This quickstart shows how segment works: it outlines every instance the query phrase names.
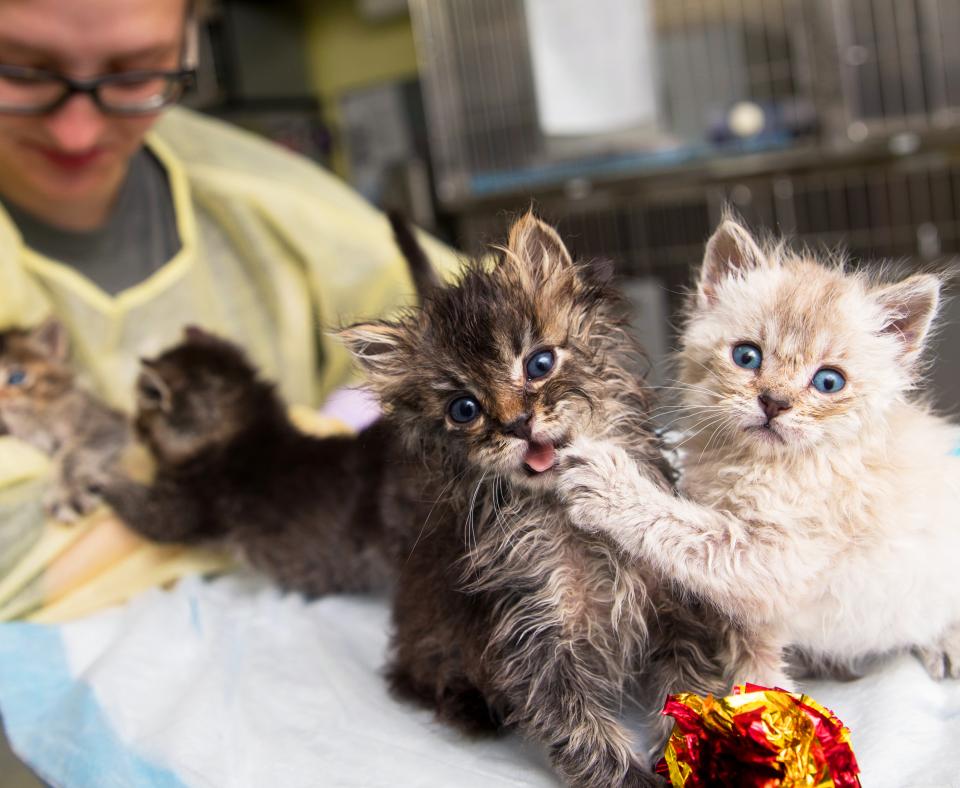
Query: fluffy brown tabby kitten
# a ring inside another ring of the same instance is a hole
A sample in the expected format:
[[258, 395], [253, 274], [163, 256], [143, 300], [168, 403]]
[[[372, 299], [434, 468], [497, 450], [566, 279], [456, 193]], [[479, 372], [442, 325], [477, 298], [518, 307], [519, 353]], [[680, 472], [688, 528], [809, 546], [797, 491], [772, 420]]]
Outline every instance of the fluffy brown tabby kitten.
[[53, 318], [31, 330], [14, 329], [0, 334], [0, 433], [6, 432], [50, 455], [53, 461], [53, 475], [44, 498], [44, 508], [49, 515], [63, 521], [72, 521], [92, 511], [100, 502], [99, 489], [87, 481], [93, 472], [114, 464], [119, 458], [128, 440], [127, 422], [123, 415], [109, 408], [78, 384], [69, 361], [68, 339], [64, 327]]
[[383, 426], [375, 425], [356, 437], [313, 437], [298, 430], [288, 418], [286, 407], [272, 385], [262, 379], [237, 345], [190, 327], [181, 343], [154, 359], [145, 360], [137, 385], [136, 433], [153, 456], [157, 472], [149, 485], [118, 476], [101, 481], [104, 498], [132, 529], [157, 542], [219, 542], [235, 546], [250, 564], [271, 576], [281, 587], [314, 596], [341, 591], [363, 591], [387, 586], [393, 574], [388, 528], [404, 525], [409, 531], [422, 510], [407, 464], [392, 448], [396, 443]]
[[[575, 264], [556, 232], [529, 214], [516, 223], [498, 264], [469, 264], [456, 285], [435, 287], [420, 308], [395, 321], [358, 324], [341, 332], [381, 399], [387, 423], [394, 425], [439, 491], [435, 508], [412, 541], [400, 565], [389, 676], [393, 689], [434, 709], [440, 717], [471, 731], [507, 724], [547, 747], [553, 765], [565, 781], [576, 786], [660, 785], [636, 751], [620, 712], [635, 701], [648, 713], [659, 710], [668, 691], [725, 691], [724, 673], [738, 660], [738, 635], [709, 608], [676, 597], [638, 562], [627, 559], [608, 538], [584, 532], [571, 523], [556, 494], [556, 450], [579, 436], [599, 436], [616, 443], [655, 472], [661, 461], [658, 445], [646, 425], [647, 393], [629, 371], [634, 347], [624, 330], [618, 296], [588, 268]], [[661, 723], [649, 744], [661, 752], [665, 729]]]

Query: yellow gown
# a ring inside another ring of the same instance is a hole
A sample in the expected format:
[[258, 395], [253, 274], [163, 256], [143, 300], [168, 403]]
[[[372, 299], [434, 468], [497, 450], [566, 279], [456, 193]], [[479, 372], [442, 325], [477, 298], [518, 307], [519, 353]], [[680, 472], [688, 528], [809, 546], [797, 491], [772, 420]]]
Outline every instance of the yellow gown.
[[[352, 378], [349, 356], [329, 333], [329, 328], [388, 313], [414, 301], [413, 286], [384, 216], [336, 178], [311, 163], [253, 135], [178, 107], [167, 111], [145, 142], [167, 169], [182, 249], [147, 280], [111, 297], [75, 270], [25, 247], [15, 226], [0, 207], [0, 329], [32, 326], [52, 313], [68, 327], [74, 362], [87, 385], [113, 405], [126, 409], [131, 405], [138, 360], [178, 341], [185, 324], [195, 324], [239, 342], [290, 403], [313, 407]], [[143, 587], [171, 580], [189, 570], [220, 566], [220, 558], [206, 553], [143, 545], [101, 513], [78, 525], [40, 527], [39, 494], [47, 468], [45, 457], [7, 435], [0, 438], [0, 619], [28, 615], [43, 620], [69, 617], [124, 598]], [[444, 273], [456, 270], [457, 258], [443, 245], [425, 236], [423, 242], [430, 258]]]

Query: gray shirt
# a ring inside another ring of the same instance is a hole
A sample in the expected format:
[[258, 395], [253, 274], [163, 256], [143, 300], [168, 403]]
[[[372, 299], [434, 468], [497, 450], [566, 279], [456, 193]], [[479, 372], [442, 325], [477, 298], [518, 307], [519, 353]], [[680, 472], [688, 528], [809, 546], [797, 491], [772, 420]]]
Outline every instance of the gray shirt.
[[114, 295], [143, 281], [172, 258], [181, 248], [172, 196], [166, 173], [160, 161], [144, 147], [131, 159], [127, 173], [107, 222], [100, 228], [90, 231], [70, 231], [51, 226], [7, 201], [3, 205], [22, 235], [27, 246], [37, 252], [74, 268], [109, 294]]

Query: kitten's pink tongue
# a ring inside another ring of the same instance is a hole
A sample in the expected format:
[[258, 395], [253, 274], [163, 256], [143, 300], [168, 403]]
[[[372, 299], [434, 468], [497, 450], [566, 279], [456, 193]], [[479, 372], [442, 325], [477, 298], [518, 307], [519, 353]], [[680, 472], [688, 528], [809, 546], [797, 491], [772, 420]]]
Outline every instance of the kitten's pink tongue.
[[549, 469], [554, 465], [555, 459], [555, 452], [554, 447], [550, 444], [546, 444], [530, 443], [524, 458], [525, 465], [531, 470], [537, 473], [541, 473]]

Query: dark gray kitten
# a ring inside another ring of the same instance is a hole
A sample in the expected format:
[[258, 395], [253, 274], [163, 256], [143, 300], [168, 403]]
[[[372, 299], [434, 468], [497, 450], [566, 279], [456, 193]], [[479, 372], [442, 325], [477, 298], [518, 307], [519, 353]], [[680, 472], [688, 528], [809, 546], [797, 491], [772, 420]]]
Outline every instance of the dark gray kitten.
[[9, 433], [51, 456], [53, 463], [53, 475], [43, 503], [46, 513], [61, 521], [72, 521], [92, 511], [101, 501], [100, 492], [90, 478], [118, 461], [128, 441], [127, 421], [123, 415], [107, 406], [77, 383], [74, 372], [68, 360], [68, 340], [63, 325], [52, 318], [32, 330], [13, 329], [0, 334], [0, 431]]
[[[269, 575], [280, 587], [313, 597], [334, 592], [374, 590], [389, 586], [395, 575], [397, 548], [428, 517], [430, 500], [420, 488], [421, 470], [413, 465], [389, 425], [377, 423], [357, 436], [316, 437], [302, 433], [290, 420], [287, 407], [272, 384], [261, 377], [239, 346], [194, 327], [185, 329], [183, 341], [153, 359], [144, 359], [136, 387], [135, 434], [153, 456], [155, 479], [148, 485], [116, 472], [98, 480], [107, 501], [130, 528], [157, 542], [218, 543], [233, 546], [248, 563]], [[410, 277], [422, 297], [439, 282], [405, 220], [392, 214], [391, 223], [408, 262]]]
[[[508, 725], [545, 746], [558, 773], [571, 785], [599, 787], [660, 784], [620, 717], [624, 708], [636, 702], [654, 721], [668, 691], [724, 692], [741, 654], [739, 632], [707, 606], [675, 595], [650, 568], [625, 556], [611, 540], [576, 528], [557, 494], [556, 452], [581, 435], [615, 442], [669, 486], [656, 439], [647, 427], [648, 391], [630, 372], [635, 348], [624, 330], [618, 295], [589, 268], [575, 264], [556, 232], [529, 214], [515, 225], [498, 264], [469, 264], [456, 285], [434, 287], [422, 306], [397, 320], [353, 325], [342, 334], [382, 400], [386, 421], [419, 460], [429, 489], [439, 491], [432, 515], [412, 537], [399, 568], [389, 677], [394, 691], [433, 708], [440, 717], [469, 731]], [[661, 753], [667, 724], [653, 723], [651, 752]]]
[[398, 443], [384, 425], [374, 425], [357, 436], [316, 437], [302, 433], [289, 419], [286, 406], [271, 383], [263, 380], [238, 346], [199, 329], [188, 328], [182, 342], [152, 359], [145, 359], [137, 384], [136, 435], [152, 456], [156, 474], [148, 485], [118, 474], [99, 479], [105, 500], [131, 529], [156, 542], [217, 543], [234, 547], [249, 564], [269, 575], [280, 587], [312, 597], [335, 592], [366, 591], [388, 587], [394, 576], [396, 531], [410, 532], [427, 514], [416, 485], [416, 471], [396, 449]]

